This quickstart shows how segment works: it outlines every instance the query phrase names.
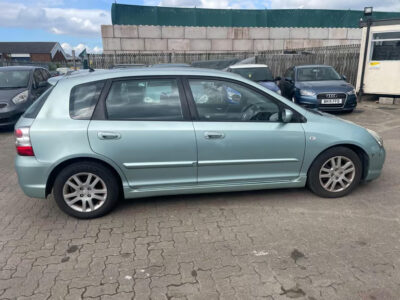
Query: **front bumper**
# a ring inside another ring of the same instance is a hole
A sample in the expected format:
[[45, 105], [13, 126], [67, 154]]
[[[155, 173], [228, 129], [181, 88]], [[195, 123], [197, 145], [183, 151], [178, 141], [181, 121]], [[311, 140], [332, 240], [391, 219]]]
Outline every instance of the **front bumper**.
[[350, 111], [356, 108], [357, 104], [357, 99], [356, 95], [347, 95], [346, 99], [343, 105], [341, 106], [330, 106], [321, 104], [320, 100], [315, 96], [303, 96], [298, 94], [294, 97], [296, 98], [296, 103], [307, 108], [316, 109], [318, 109], [322, 111]]
[[10, 126], [15, 124], [26, 109], [26, 105], [24, 105], [20, 107], [13, 106], [7, 109], [0, 109], [0, 127]]
[[21, 156], [17, 155], [15, 159], [15, 167], [18, 177], [19, 184], [22, 189], [27, 196], [35, 198], [46, 198], [46, 187], [48, 175], [48, 170], [50, 169], [50, 165], [42, 162], [38, 162], [35, 157]]
[[370, 181], [375, 179], [379, 177], [382, 171], [386, 156], [386, 152], [384, 148], [385, 147], [379, 147], [377, 146], [375, 150], [369, 156], [369, 162], [368, 171], [365, 178], [366, 181]]

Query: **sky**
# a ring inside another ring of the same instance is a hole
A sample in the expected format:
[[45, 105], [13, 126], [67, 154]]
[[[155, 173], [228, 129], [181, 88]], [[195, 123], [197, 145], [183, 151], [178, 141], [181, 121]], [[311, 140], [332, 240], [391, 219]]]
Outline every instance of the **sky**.
[[[72, 48], [78, 53], [86, 48], [89, 53], [102, 53], [102, 46], [100, 28], [100, 24], [111, 24], [111, 4], [116, 0], [0, 0], [0, 41], [52, 41], [59, 42], [67, 53], [71, 53]], [[253, 1], [249, 0], [117, 0], [118, 3], [142, 5], [154, 5], [174, 7], [189, 7], [208, 8], [277, 9], [295, 8], [312, 9], [346, 9], [361, 10], [366, 6], [373, 6], [375, 11], [395, 11], [400, 12], [400, 0], [257, 0]]]

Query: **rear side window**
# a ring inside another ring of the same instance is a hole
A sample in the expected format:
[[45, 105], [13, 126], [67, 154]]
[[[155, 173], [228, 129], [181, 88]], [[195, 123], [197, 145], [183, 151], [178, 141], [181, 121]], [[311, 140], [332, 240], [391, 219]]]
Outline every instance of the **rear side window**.
[[176, 79], [155, 79], [133, 80], [130, 79], [113, 82], [106, 100], [106, 105], [107, 115], [109, 120], [149, 120], [172, 121], [179, 121], [183, 119], [180, 96]]
[[25, 118], [30, 118], [35, 119], [37, 116], [42, 107], [51, 93], [51, 92], [53, 89], [53, 87], [51, 87], [40, 96], [26, 111], [23, 116]]
[[78, 85], [72, 88], [70, 98], [70, 107], [69, 109], [71, 118], [81, 120], [90, 120], [92, 116], [95, 107], [97, 103], [105, 83], [103, 80], [98, 82], [94, 82]]

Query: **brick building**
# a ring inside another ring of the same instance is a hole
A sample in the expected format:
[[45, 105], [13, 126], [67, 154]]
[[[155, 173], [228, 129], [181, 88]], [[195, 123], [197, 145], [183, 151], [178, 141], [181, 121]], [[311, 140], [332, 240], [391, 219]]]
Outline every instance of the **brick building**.
[[38, 62], [63, 62], [67, 61], [66, 54], [61, 46], [58, 42], [0, 42], [0, 57], [9, 60], [17, 61]]

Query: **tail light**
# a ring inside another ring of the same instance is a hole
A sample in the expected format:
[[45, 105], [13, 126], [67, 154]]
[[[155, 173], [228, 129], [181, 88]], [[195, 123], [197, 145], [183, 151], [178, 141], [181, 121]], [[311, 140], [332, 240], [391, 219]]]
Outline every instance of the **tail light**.
[[16, 146], [17, 154], [21, 156], [34, 156], [34, 152], [31, 144], [29, 131], [30, 131], [29, 127], [20, 127], [22, 128], [17, 128], [14, 133], [16, 141]]

